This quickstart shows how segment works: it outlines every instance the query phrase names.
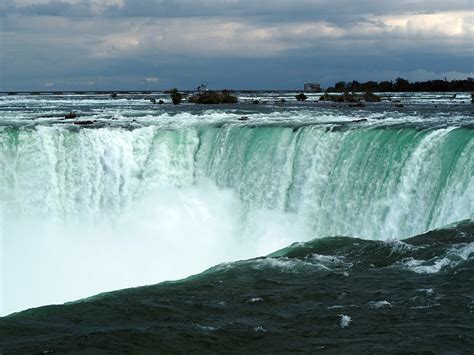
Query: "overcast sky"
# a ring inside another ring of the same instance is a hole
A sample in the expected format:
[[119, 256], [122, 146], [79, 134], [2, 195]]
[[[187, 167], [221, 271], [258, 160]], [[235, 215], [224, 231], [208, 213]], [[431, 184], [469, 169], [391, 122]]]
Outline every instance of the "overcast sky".
[[327, 86], [339, 80], [393, 80], [399, 75], [413, 81], [440, 78], [456, 79], [474, 75], [474, 0], [401, 0], [393, 1], [369, 0], [91, 0], [0, 0], [0, 90], [96, 90], [141, 89], [194, 88], [204, 81], [211, 88], [299, 89], [305, 81], [315, 81]]

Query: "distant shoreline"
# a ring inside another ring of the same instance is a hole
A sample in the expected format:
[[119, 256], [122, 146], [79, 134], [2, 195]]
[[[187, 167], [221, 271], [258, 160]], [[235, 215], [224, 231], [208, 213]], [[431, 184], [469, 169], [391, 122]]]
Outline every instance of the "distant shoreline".
[[[80, 91], [73, 90], [69, 91], [0, 91], [0, 96], [31, 95], [59, 95], [57, 96], [66, 95], [109, 95], [113, 94], [142, 95], [167, 94], [167, 90], [146, 91], [130, 90], [100, 91], [95, 90], [91, 91]], [[327, 91], [313, 92], [294, 89], [296, 90], [229, 90], [233, 92], [249, 94], [254, 93], [294, 93], [303, 92], [311, 94], [323, 94]], [[425, 90], [421, 91], [372, 91], [376, 93], [421, 93], [425, 92], [430, 93], [444, 93], [448, 92], [457, 93], [471, 93], [474, 91], [474, 87], [472, 90], [443, 90], [429, 91]], [[180, 92], [187, 94], [191, 94], [195, 92], [194, 90], [180, 90]], [[326, 92], [335, 93], [343, 93], [344, 91], [331, 90]], [[354, 91], [357, 92], [365, 92], [363, 91]]]
[[[230, 92], [249, 93], [274, 92], [277, 93], [296, 93], [301, 92], [310, 93], [339, 92], [360, 92], [384, 93], [393, 92], [407, 93], [414, 92], [474, 92], [474, 78], [469, 78], [462, 80], [432, 80], [417, 82], [411, 82], [405, 79], [399, 77], [392, 81], [384, 81], [378, 82], [374, 81], [360, 82], [354, 80], [349, 82], [339, 81], [332, 86], [325, 89], [316, 90], [292, 89], [224, 89]], [[81, 90], [75, 89], [73, 90], [10, 90], [0, 91], [0, 95], [37, 95], [86, 94], [102, 94], [106, 95], [117, 94], [146, 94], [161, 93], [168, 94], [170, 89], [154, 90]], [[199, 88], [182, 90], [177, 89], [179, 92], [189, 94], [200, 90]], [[212, 89], [211, 91], [221, 91], [222, 89]], [[315, 84], [318, 89], [320, 84]]]

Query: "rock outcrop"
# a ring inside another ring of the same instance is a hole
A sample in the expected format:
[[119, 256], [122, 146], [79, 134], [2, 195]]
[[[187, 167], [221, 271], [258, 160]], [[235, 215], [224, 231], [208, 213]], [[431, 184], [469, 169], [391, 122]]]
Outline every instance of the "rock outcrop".
[[220, 91], [222, 92], [216, 91], [206, 91], [200, 92], [188, 98], [188, 102], [199, 104], [234, 104], [238, 102], [237, 97], [233, 95], [227, 90]]

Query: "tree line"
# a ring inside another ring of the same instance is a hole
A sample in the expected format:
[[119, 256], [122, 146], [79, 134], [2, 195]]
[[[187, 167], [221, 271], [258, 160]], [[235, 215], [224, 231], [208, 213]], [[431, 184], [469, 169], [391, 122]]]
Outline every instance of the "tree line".
[[472, 79], [446, 81], [448, 80], [433, 80], [418, 82], [409, 82], [408, 80], [399, 77], [394, 81], [384, 81], [380, 82], [372, 81], [362, 82], [354, 81], [350, 82], [340, 81], [335, 84], [334, 87], [330, 87], [325, 91], [332, 92], [406, 92], [423, 92], [468, 91], [474, 91], [474, 80]]

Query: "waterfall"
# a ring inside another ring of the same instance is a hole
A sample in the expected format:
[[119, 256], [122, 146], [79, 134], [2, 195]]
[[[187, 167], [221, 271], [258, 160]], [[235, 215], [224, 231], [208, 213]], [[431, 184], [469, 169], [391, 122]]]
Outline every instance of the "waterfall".
[[28, 306], [69, 300], [105, 290], [134, 286], [185, 276], [220, 262], [263, 255], [296, 241], [329, 236], [344, 235], [370, 239], [404, 238], [460, 220], [474, 218], [474, 135], [472, 129], [455, 127], [420, 130], [404, 127], [333, 129], [329, 126], [313, 125], [294, 127], [225, 125], [167, 129], [151, 126], [137, 129], [111, 128], [70, 130], [51, 126], [39, 126], [35, 128], [3, 128], [0, 132], [1, 205], [3, 306], [0, 312], [8, 312]]

